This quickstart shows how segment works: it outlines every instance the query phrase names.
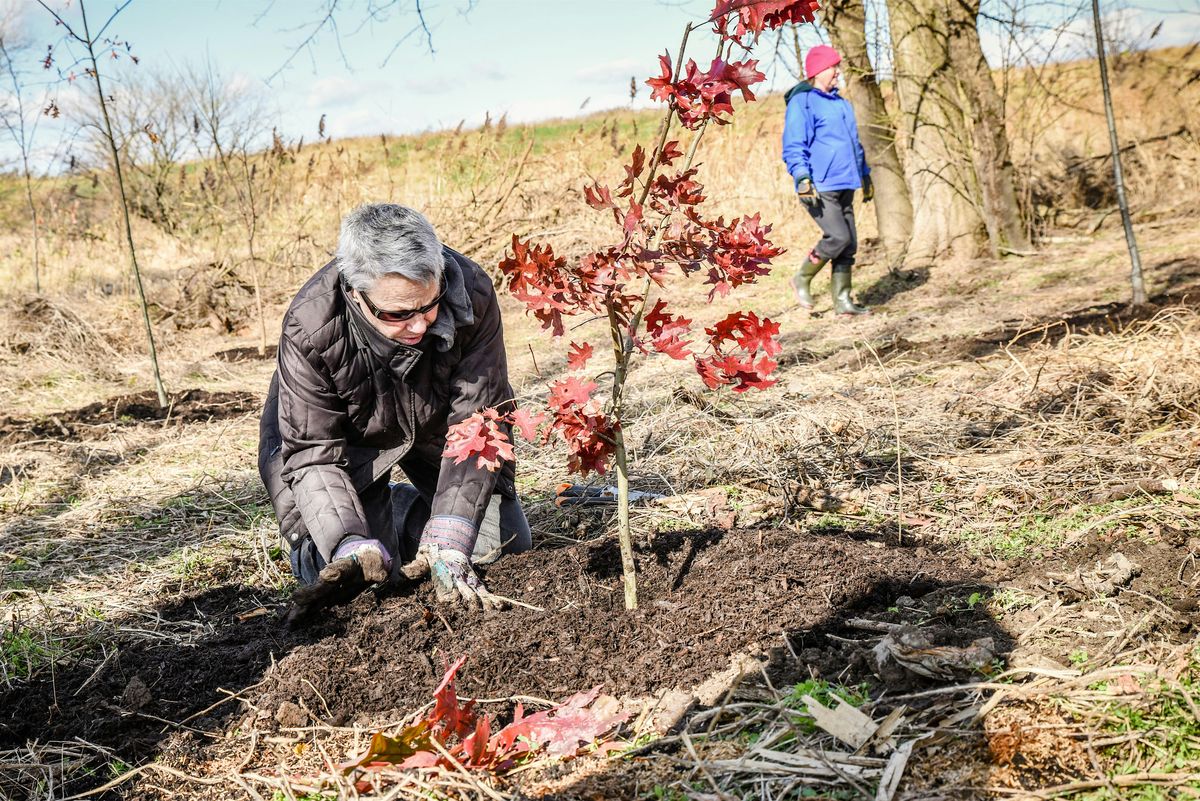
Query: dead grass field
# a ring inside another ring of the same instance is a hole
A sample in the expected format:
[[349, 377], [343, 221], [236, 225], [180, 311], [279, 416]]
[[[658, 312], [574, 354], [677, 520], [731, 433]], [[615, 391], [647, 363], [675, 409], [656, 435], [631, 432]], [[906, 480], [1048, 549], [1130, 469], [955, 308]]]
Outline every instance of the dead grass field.
[[[667, 667], [627, 702], [635, 709], [689, 702], [677, 726], [665, 737], [631, 726], [625, 752], [561, 766], [541, 764], [504, 779], [424, 772], [388, 779], [380, 798], [964, 798], [1179, 799], [1200, 796], [1200, 535], [1200, 218], [1190, 206], [1199, 186], [1195, 81], [1169, 110], [1149, 87], [1185, 82], [1198, 57], [1178, 51], [1122, 65], [1121, 105], [1129, 141], [1165, 136], [1127, 153], [1151, 307], [1128, 310], [1127, 260], [1117, 218], [1089, 192], [1104, 143], [1096, 104], [1050, 119], [1035, 151], [1015, 153], [1048, 193], [1037, 255], [891, 274], [867, 258], [856, 272], [856, 291], [877, 313], [849, 323], [796, 309], [786, 288], [790, 261], [733, 300], [781, 322], [784, 346], [778, 387], [745, 396], [705, 392], [694, 373], [669, 360], [641, 361], [631, 378], [629, 439], [636, 487], [670, 494], [668, 502], [635, 507], [633, 524], [655, 607], [626, 626], [613, 653], [543, 652], [518, 637], [503, 643], [504, 624], [450, 612], [428, 635], [429, 651], [388, 657], [436, 662], [477, 628], [490, 644], [476, 664], [507, 660], [531, 671], [527, 683], [491, 675], [465, 687], [505, 715], [514, 696], [553, 693], [551, 676], [622, 675], [615, 660], [646, 650]], [[17, 232], [4, 233], [7, 291], [0, 335], [0, 384], [8, 401], [0, 422], [0, 798], [327, 798], [357, 794], [330, 766], [360, 750], [366, 734], [406, 719], [434, 686], [433, 670], [403, 674], [382, 701], [327, 695], [338, 645], [408, 626], [427, 597], [362, 598], [313, 633], [285, 637], [272, 621], [294, 587], [255, 468], [258, 413], [274, 364], [253, 354], [257, 339], [244, 282], [205, 302], [187, 286], [212, 286], [212, 230], [181, 238], [140, 222], [152, 297], [171, 298], [158, 313], [165, 383], [180, 396], [165, 416], [111, 402], [151, 387], [122, 261], [104, 210], [71, 200], [56, 207], [92, 223], [51, 238], [44, 296], [29, 294]], [[328, 256], [342, 209], [380, 196], [426, 208], [445, 240], [491, 266], [514, 230], [580, 252], [604, 233], [574, 193], [586, 178], [611, 172], [615, 153], [652, 133], [650, 115], [610, 114], [564, 124], [307, 146], [288, 167], [298, 193], [267, 222], [269, 330], [274, 331], [290, 292]], [[519, 480], [539, 548], [489, 578], [518, 594], [567, 564], [600, 596], [620, 585], [596, 560], [615, 537], [608, 513], [558, 510], [551, 500], [565, 463], [560, 451], [521, 444]], [[778, 177], [778, 101], [771, 98], [704, 142], [702, 180], [723, 211], [761, 211], [783, 245], [799, 252], [813, 235]], [[516, 306], [506, 301], [507, 345], [518, 395], [536, 400], [566, 359]], [[891, 729], [856, 751], [815, 724], [801, 697], [841, 696]], [[779, 615], [769, 638], [758, 629], [711, 634], [698, 624], [678, 657], [653, 635], [693, 611], [734, 613]], [[521, 630], [603, 626], [556, 609], [513, 617]], [[773, 566], [760, 585], [723, 572], [723, 558], [747, 571], [785, 551], [797, 563]], [[673, 659], [711, 673], [710, 682], [671, 682]], [[287, 676], [310, 684], [294, 698], [300, 718], [280, 714]], [[989, 661], [954, 667], [955, 655], [985, 639]], [[1086, 93], [1088, 76], [1063, 70], [1061, 92]], [[725, 310], [683, 300], [681, 309], [704, 322]], [[738, 591], [705, 608], [704, 587]], [[846, 589], [873, 570], [869, 592]]]

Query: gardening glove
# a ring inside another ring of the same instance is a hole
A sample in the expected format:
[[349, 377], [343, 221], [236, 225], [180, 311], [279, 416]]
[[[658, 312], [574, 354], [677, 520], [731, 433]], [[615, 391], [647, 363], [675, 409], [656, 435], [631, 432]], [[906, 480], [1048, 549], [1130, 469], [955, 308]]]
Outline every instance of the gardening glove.
[[299, 588], [293, 593], [292, 600], [284, 619], [285, 625], [290, 628], [301, 622], [314, 612], [329, 606], [347, 601], [359, 594], [369, 583], [387, 581], [393, 559], [379, 540], [355, 538], [343, 542], [335, 551], [332, 560], [319, 572], [317, 581]]
[[802, 204], [809, 208], [814, 208], [819, 201], [819, 199], [811, 180], [808, 176], [801, 176], [795, 180], [796, 191], [799, 199]]
[[873, 182], [869, 175], [863, 177], [863, 184], [862, 188], [863, 194], [863, 202], [869, 202], [873, 201], [874, 195], [874, 189]]
[[415, 559], [400, 570], [409, 580], [418, 580], [426, 575], [432, 576], [437, 599], [441, 602], [461, 601], [471, 608], [488, 610], [505, 608], [505, 603], [488, 591], [473, 569], [470, 559], [476, 537], [474, 526], [461, 518], [449, 516], [435, 516], [425, 525]]

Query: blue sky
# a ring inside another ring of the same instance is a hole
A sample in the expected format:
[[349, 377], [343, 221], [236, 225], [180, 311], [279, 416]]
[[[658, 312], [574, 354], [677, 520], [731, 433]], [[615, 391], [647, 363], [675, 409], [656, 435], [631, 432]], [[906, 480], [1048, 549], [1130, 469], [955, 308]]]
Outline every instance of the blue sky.
[[[685, 23], [705, 18], [713, 0], [474, 0], [425, 0], [422, 4], [432, 31], [432, 50], [419, 32], [400, 42], [417, 21], [410, 11], [376, 21], [367, 19], [368, 0], [344, 0], [337, 17], [341, 46], [328, 30], [283, 67], [322, 16], [323, 0], [132, 0], [108, 32], [131, 43], [141, 62], [135, 71], [170, 71], [210, 61], [222, 74], [260, 89], [267, 97], [272, 120], [288, 138], [315, 138], [320, 115], [327, 114], [327, 132], [333, 137], [422, 131], [453, 127], [463, 119], [469, 127], [506, 113], [511, 123], [564, 116], [629, 105], [629, 78], [638, 77], [640, 106], [648, 104], [644, 79], [656, 70], [656, 55], [668, 48], [675, 53]], [[1142, 34], [1161, 19], [1167, 23], [1154, 42], [1163, 44], [1195, 41], [1200, 35], [1200, 0], [1140, 0], [1117, 7], [1106, 2], [1110, 21], [1131, 36]], [[60, 38], [48, 14], [32, 0], [7, 0], [17, 9], [20, 28], [31, 44], [32, 76], [45, 77], [36, 66], [46, 47]], [[699, 31], [693, 35], [688, 54], [705, 63], [712, 56], [712, 40]], [[118, 4], [112, 0], [87, 0], [92, 24], [107, 18]], [[785, 88], [793, 78], [779, 65], [768, 70], [770, 88]], [[47, 0], [71, 19], [77, 19], [77, 2]], [[57, 135], [54, 122], [43, 124], [43, 149]], [[1085, 37], [1091, 20], [1086, 15], [1077, 22], [1078, 34]], [[804, 35], [809, 44], [820, 39], [815, 29]], [[774, 43], [759, 45], [767, 60]], [[13, 155], [0, 144], [0, 159]], [[411, 9], [412, 0], [401, 0], [396, 5]]]

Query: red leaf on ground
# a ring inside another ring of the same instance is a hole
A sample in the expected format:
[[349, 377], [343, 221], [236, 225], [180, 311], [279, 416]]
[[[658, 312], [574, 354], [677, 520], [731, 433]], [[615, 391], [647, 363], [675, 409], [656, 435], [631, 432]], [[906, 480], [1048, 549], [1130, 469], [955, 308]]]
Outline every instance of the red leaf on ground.
[[613, 697], [599, 695], [599, 686], [590, 691], [578, 693], [556, 707], [524, 717], [523, 708], [518, 705], [512, 723], [500, 730], [493, 738], [494, 747], [499, 751], [506, 751], [518, 745], [519, 739], [525, 739], [534, 748], [544, 748], [550, 756], [567, 757], [575, 755], [579, 748], [590, 743], [628, 719], [628, 714], [619, 711], [619, 705]]

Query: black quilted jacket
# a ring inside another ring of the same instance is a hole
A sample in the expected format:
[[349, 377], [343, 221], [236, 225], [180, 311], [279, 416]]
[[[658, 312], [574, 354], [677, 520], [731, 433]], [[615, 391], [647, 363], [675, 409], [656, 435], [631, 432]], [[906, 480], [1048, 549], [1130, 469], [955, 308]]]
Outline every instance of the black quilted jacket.
[[391, 523], [382, 486], [397, 463], [431, 504], [433, 515], [454, 515], [480, 524], [493, 491], [515, 498], [512, 463], [495, 474], [476, 467], [472, 459], [457, 465], [441, 456], [448, 427], [485, 407], [500, 406], [511, 399], [499, 306], [491, 281], [472, 260], [445, 248], [446, 296], [425, 339], [416, 347], [391, 341], [374, 329], [340, 283], [336, 260], [322, 268], [302, 287], [284, 316], [277, 367], [260, 425], [259, 467], [280, 521], [282, 534], [294, 546], [308, 533], [327, 560], [345, 535], [380, 538], [377, 527]]

